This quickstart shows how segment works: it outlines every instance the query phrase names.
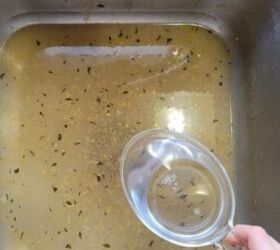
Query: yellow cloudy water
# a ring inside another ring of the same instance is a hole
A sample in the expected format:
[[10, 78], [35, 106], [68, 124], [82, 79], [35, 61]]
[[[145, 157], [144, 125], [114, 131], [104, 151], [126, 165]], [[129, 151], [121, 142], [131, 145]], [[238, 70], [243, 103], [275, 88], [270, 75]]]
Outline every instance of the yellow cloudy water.
[[229, 80], [230, 64], [229, 52], [221, 39], [211, 31], [193, 26], [141, 25], [78, 25], [60, 26], [42, 25], [25, 28], [14, 34], [3, 48], [0, 66], [0, 241], [1, 249], [55, 250], [68, 249], [119, 249], [123, 250], [154, 249], [182, 249], [160, 239], [148, 230], [144, 226], [134, 215], [124, 197], [120, 181], [118, 158], [125, 143], [136, 133], [151, 128], [168, 128], [175, 131], [190, 134], [203, 143], [217, 155], [232, 177], [230, 106], [230, 84]]

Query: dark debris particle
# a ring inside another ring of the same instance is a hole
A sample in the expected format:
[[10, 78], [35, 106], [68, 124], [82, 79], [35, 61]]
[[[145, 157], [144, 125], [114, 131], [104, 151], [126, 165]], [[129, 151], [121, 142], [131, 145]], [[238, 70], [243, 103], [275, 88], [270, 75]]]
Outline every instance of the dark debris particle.
[[67, 228], [65, 226], [64, 231], [64, 232], [68, 232]]
[[101, 166], [103, 166], [103, 162], [99, 161], [97, 161], [96, 165]]
[[213, 123], [217, 123], [218, 121], [218, 119], [214, 119], [213, 122]]
[[79, 231], [78, 235], [81, 240], [82, 238], [82, 233], [80, 232]]
[[103, 247], [106, 248], [111, 248], [111, 245], [107, 243], [103, 243]]
[[193, 206], [193, 203], [190, 203], [190, 204], [186, 206], [189, 208]]
[[71, 206], [72, 204], [72, 202], [68, 200], [66, 202], [67, 205]]
[[195, 182], [194, 181], [190, 181], [191, 185], [194, 186], [195, 186]]
[[186, 199], [188, 195], [187, 194], [183, 194], [178, 197], [181, 199]]
[[83, 210], [80, 210], [78, 214], [78, 216], [81, 216], [83, 212]]
[[222, 86], [223, 84], [222, 80], [220, 83], [219, 81], [219, 86]]
[[134, 33], [137, 34], [138, 32], [138, 28], [136, 26]]
[[151, 240], [148, 245], [150, 247], [152, 247], [154, 243], [154, 240]]
[[99, 105], [101, 102], [101, 98], [99, 97], [98, 98], [97, 96], [96, 101]]
[[62, 139], [62, 134], [59, 133], [57, 137], [58, 141], [61, 141]]
[[162, 199], [166, 199], [166, 197], [162, 195], [158, 195], [159, 198]]
[[52, 186], [53, 190], [53, 192], [57, 192], [58, 188], [54, 186]]
[[5, 73], [1, 73], [0, 75], [0, 79], [3, 79], [5, 75]]
[[120, 30], [118, 36], [120, 39], [123, 35], [123, 34], [122, 30]]
[[109, 42], [112, 43], [112, 37], [110, 36], [108, 36]]
[[106, 6], [103, 4], [99, 4], [101, 3], [97, 4], [97, 7], [100, 8], [104, 8]]
[[48, 73], [52, 74], [55, 73], [51, 70], [49, 70]]
[[183, 71], [186, 71], [187, 69], [187, 67], [183, 67]]
[[213, 154], [214, 150], [214, 149], [210, 149], [210, 150]]
[[19, 168], [15, 168], [17, 169], [14, 169], [14, 173], [17, 174], [19, 173]]
[[52, 163], [51, 167], [52, 166], [53, 167], [57, 165], [57, 163], [56, 162]]
[[138, 37], [136, 40], [137, 43], [141, 42], [141, 41]]
[[67, 101], [73, 101], [73, 99], [69, 97], [64, 99]]
[[214, 32], [210, 30], [209, 31], [208, 29], [208, 33], [211, 34]]
[[80, 69], [78, 68], [75, 70], [78, 72], [80, 72]]
[[66, 124], [65, 123], [64, 128], [68, 128], [68, 125]]
[[80, 145], [80, 142], [74, 142], [74, 144], [75, 146]]
[[33, 156], [35, 156], [35, 152], [31, 150], [29, 150], [29, 153]]
[[91, 69], [93, 69], [89, 66], [87, 69], [88, 74], [90, 75], [91, 73]]
[[156, 41], [159, 41], [161, 39], [161, 35], [158, 35], [157, 39], [156, 37]]
[[24, 232], [22, 232], [20, 236], [20, 240], [23, 238], [24, 234]]
[[63, 64], [66, 64], [67, 63], [67, 59], [65, 59], [64, 61], [63, 59]]
[[209, 77], [211, 75], [208, 73], [207, 72], [206, 77]]
[[72, 248], [70, 244], [67, 244], [65, 247], [65, 248], [70, 249]]
[[39, 46], [41, 45], [41, 42], [38, 40], [36, 40], [36, 45]]
[[171, 38], [167, 38], [166, 41], [167, 45], [168, 44], [171, 42], [172, 42], [173, 39]]
[[100, 182], [101, 180], [101, 175], [99, 174], [97, 174], [96, 177], [97, 182]]
[[216, 67], [214, 67], [214, 70], [217, 71], [219, 69]]
[[128, 91], [123, 91], [123, 94], [128, 94]]
[[146, 89], [144, 88], [142, 89], [143, 93], [146, 93]]

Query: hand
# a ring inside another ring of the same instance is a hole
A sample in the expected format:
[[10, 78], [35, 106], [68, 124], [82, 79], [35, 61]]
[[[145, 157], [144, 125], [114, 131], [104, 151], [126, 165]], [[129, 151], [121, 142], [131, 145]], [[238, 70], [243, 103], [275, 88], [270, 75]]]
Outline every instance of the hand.
[[280, 244], [274, 239], [269, 235], [267, 233], [263, 228], [258, 226], [242, 225], [238, 225], [233, 228], [233, 229], [231, 233], [226, 237], [225, 242], [227, 244], [234, 246], [239, 246], [243, 248], [241, 249], [252, 250], [280, 250]]

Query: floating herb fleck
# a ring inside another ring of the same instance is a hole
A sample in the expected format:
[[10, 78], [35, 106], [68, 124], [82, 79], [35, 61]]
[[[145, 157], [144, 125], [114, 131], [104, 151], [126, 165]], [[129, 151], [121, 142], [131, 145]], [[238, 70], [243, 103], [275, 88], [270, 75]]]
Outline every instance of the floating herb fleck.
[[78, 216], [81, 216], [83, 211], [84, 210], [80, 210], [78, 214]]
[[120, 39], [123, 35], [123, 34], [122, 30], [120, 30], [118, 36]]
[[67, 244], [65, 247], [65, 248], [70, 249], [72, 248], [70, 244]]
[[35, 152], [31, 150], [29, 150], [29, 153], [33, 156], [35, 156]]
[[111, 248], [111, 245], [107, 243], [103, 243], [103, 247], [107, 248]]
[[178, 197], [181, 199], [186, 199], [188, 195], [185, 193], [181, 195]]
[[57, 192], [58, 188], [54, 186], [52, 186], [53, 190], [53, 192]]
[[89, 66], [87, 69], [88, 74], [90, 75], [91, 73], [91, 69], [93, 69]]
[[156, 37], [156, 41], [159, 41], [161, 39], [161, 35], [158, 35], [157, 39]]
[[167, 38], [166, 41], [167, 45], [168, 44], [171, 42], [172, 42], [173, 39], [171, 38]]
[[151, 240], [148, 245], [150, 247], [152, 247], [154, 242], [154, 240]]
[[57, 138], [59, 142], [60, 141], [62, 140], [62, 134], [59, 133]]
[[71, 206], [72, 204], [72, 202], [68, 200], [66, 202], [67, 205]]
[[101, 180], [101, 175], [99, 174], [97, 174], [96, 177], [97, 182], [100, 182]]
[[14, 169], [14, 173], [17, 174], [19, 173], [19, 168], [15, 168], [17, 169]]

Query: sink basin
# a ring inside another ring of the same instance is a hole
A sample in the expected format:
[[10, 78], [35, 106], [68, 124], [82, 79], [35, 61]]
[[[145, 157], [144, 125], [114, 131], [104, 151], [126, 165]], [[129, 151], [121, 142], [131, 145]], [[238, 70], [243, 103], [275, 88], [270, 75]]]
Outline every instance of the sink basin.
[[[91, 249], [111, 248], [116, 249], [180, 249], [159, 239], [144, 228], [124, 204], [117, 169], [105, 168], [104, 163], [115, 166], [120, 149], [133, 134], [147, 128], [166, 126], [165, 115], [172, 112], [170, 128], [187, 131], [203, 142], [220, 158], [234, 181], [237, 200], [236, 223], [247, 223], [263, 225], [274, 237], [279, 238], [280, 212], [278, 208], [280, 198], [273, 194], [277, 189], [280, 175], [278, 150], [280, 117], [276, 107], [280, 105], [279, 72], [280, 4], [275, 1], [162, 1], [105, 1], [4, 1], [0, 1], [0, 41], [3, 46], [1, 57], [6, 63], [0, 65], [0, 106], [4, 111], [0, 117], [0, 161], [2, 178], [0, 182], [1, 211], [8, 211], [7, 218], [1, 216], [1, 244], [4, 249], [11, 245], [11, 233], [15, 242], [14, 248], [35, 249], [39, 240], [46, 249], [74, 249], [82, 246]], [[32, 206], [34, 212], [23, 220], [23, 212], [37, 198], [49, 199], [37, 202], [46, 205], [45, 211], [40, 205]], [[21, 223], [34, 225], [39, 230], [33, 235], [15, 226]], [[182, 127], [174, 126], [181, 119], [180, 112], [191, 121]], [[117, 55], [126, 59], [122, 61], [109, 61], [110, 67], [106, 67], [107, 59]], [[195, 104], [196, 121], [187, 107]], [[214, 60], [222, 61], [223, 67], [215, 69]], [[24, 195], [26, 203], [18, 204], [19, 195]], [[17, 204], [15, 210], [7, 209], [7, 203]], [[94, 244], [89, 240], [92, 232], [96, 233]], [[190, 88], [182, 84], [182, 80], [193, 83]], [[135, 127], [126, 132], [132, 121], [136, 122]], [[216, 73], [209, 77], [205, 70], [211, 70]], [[52, 155], [68, 156], [67, 161]], [[127, 42], [122, 42], [126, 33], [130, 35]], [[137, 62], [139, 54], [147, 60]], [[98, 88], [88, 86], [96, 80]], [[72, 121], [78, 117], [79, 122], [86, 121], [86, 125]], [[90, 93], [89, 97], [80, 96], [80, 90], [85, 94]], [[51, 218], [49, 226], [41, 222]], [[92, 217], [93, 210], [97, 221], [89, 221]], [[165, 86], [151, 86], [154, 81]], [[15, 222], [7, 224], [12, 228], [7, 230], [6, 220]], [[171, 89], [168, 84], [173, 78], [174, 84]], [[185, 76], [184, 66], [191, 72]], [[115, 151], [106, 150], [116, 144]], [[121, 90], [117, 89], [118, 82], [122, 82]], [[92, 41], [97, 33], [100, 40]], [[149, 106], [159, 112], [151, 113]], [[104, 100], [115, 100], [109, 103], [103, 104]], [[58, 207], [56, 200], [64, 200]], [[106, 105], [102, 110], [95, 105]], [[83, 168], [84, 160], [88, 160], [87, 166]], [[75, 206], [79, 201], [83, 202], [82, 206]], [[189, 49], [192, 42], [195, 52]], [[73, 191], [78, 198], [73, 200]], [[186, 35], [186, 46], [182, 34]], [[116, 83], [116, 89], [109, 89]], [[4, 186], [12, 192], [5, 192]], [[175, 71], [180, 66], [181, 73]], [[141, 74], [141, 78], [131, 74]], [[110, 31], [119, 38], [111, 36]], [[92, 244], [78, 242], [83, 240]], [[122, 106], [121, 98], [126, 101]], [[122, 78], [127, 72], [128, 78]], [[103, 81], [97, 81], [98, 75]], [[36, 112], [39, 118], [33, 118]], [[109, 113], [101, 114], [106, 109]], [[225, 79], [219, 79], [222, 74]]]

